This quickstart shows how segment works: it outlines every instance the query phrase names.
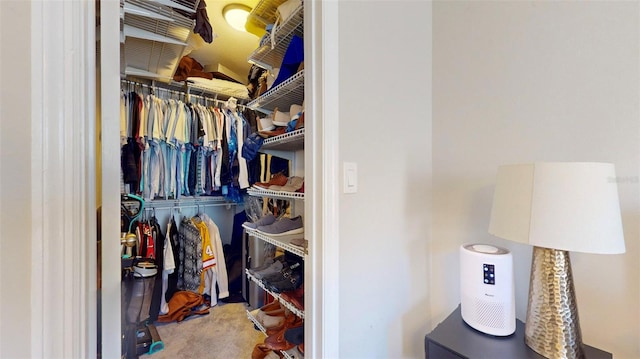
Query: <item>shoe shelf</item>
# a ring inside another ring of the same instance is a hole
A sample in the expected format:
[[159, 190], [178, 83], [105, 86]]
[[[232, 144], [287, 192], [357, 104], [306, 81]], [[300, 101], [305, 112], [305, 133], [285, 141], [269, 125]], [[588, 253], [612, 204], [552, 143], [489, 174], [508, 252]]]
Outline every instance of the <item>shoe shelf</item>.
[[277, 300], [294, 314], [302, 319], [306, 318], [304, 312], [299, 309], [291, 303], [281, 298], [279, 294], [269, 290], [264, 285], [261, 281], [254, 277], [248, 269], [245, 269], [246, 274], [248, 279], [249, 279], [258, 285], [262, 289], [267, 292]]
[[[249, 310], [246, 311], [247, 314], [247, 318], [266, 336], [268, 336], [267, 332], [263, 325], [253, 316]], [[285, 351], [281, 351], [279, 352], [283, 354], [285, 358], [290, 359], [296, 359], [290, 355]]]
[[292, 199], [297, 199], [304, 200], [304, 193], [296, 192], [275, 191], [266, 189], [258, 189], [254, 187], [247, 189], [247, 193], [252, 196], [259, 197], [267, 197], [287, 200]]
[[281, 248], [287, 251], [300, 257], [304, 260], [307, 253], [306, 249], [290, 244], [289, 241], [293, 239], [302, 237], [302, 234], [287, 235], [279, 236], [277, 240], [275, 237], [271, 237], [257, 231], [258, 230], [243, 227], [248, 235], [257, 238]]
[[248, 107], [259, 110], [273, 111], [276, 107], [282, 109], [288, 110], [292, 104], [302, 104], [304, 99], [304, 70], [301, 70], [286, 80], [247, 104]]
[[301, 150], [304, 149], [304, 142], [305, 128], [300, 129], [289, 132], [276, 136], [265, 139], [259, 151], [268, 150], [291, 151]]
[[293, 36], [303, 37], [303, 5], [301, 4], [282, 24], [278, 24], [273, 35], [274, 43], [273, 47], [271, 41], [257, 48], [247, 59], [248, 62], [259, 66], [268, 70], [279, 67], [281, 65], [284, 55]]

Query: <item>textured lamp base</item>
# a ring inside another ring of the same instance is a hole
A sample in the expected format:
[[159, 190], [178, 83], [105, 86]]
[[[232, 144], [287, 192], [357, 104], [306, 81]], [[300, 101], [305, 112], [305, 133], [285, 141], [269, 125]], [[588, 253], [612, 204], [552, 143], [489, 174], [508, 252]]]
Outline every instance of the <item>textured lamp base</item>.
[[546, 358], [584, 358], [584, 355], [573, 281], [569, 255], [567, 251], [557, 250], [539, 247], [534, 247], [532, 261], [528, 307], [525, 328], [525, 342], [530, 348]]

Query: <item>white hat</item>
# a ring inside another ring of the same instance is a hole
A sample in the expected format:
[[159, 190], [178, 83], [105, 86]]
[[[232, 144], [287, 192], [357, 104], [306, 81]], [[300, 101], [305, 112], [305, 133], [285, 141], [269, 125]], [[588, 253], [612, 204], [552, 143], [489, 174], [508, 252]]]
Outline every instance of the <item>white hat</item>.
[[284, 112], [280, 111], [276, 108], [273, 113], [273, 124], [277, 126], [287, 126], [289, 121], [291, 120], [289, 112]]
[[292, 104], [290, 107], [290, 109], [289, 113], [291, 117], [290, 120], [292, 120], [297, 119], [299, 114], [303, 109], [304, 108], [300, 105], [296, 104]]
[[271, 118], [270, 117], [267, 117], [263, 118], [259, 118], [260, 131], [270, 131], [276, 128], [274, 126]]

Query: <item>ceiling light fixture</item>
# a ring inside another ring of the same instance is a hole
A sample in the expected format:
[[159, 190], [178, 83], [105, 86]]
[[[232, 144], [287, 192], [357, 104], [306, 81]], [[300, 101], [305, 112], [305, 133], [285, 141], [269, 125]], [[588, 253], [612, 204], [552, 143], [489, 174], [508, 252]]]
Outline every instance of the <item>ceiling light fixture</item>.
[[231, 4], [226, 6], [225, 6], [222, 12], [223, 16], [228, 24], [235, 29], [239, 31], [246, 31], [245, 26], [248, 16], [251, 10], [248, 6], [240, 4]]

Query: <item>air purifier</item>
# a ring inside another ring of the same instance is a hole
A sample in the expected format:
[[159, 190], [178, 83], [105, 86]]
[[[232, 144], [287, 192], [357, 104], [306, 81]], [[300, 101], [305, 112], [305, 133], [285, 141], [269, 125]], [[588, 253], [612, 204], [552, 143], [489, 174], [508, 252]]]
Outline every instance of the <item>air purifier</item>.
[[513, 334], [516, 328], [514, 282], [512, 253], [506, 249], [486, 244], [467, 244], [460, 247], [460, 276], [461, 314], [464, 322], [478, 331], [495, 336], [507, 336]]

